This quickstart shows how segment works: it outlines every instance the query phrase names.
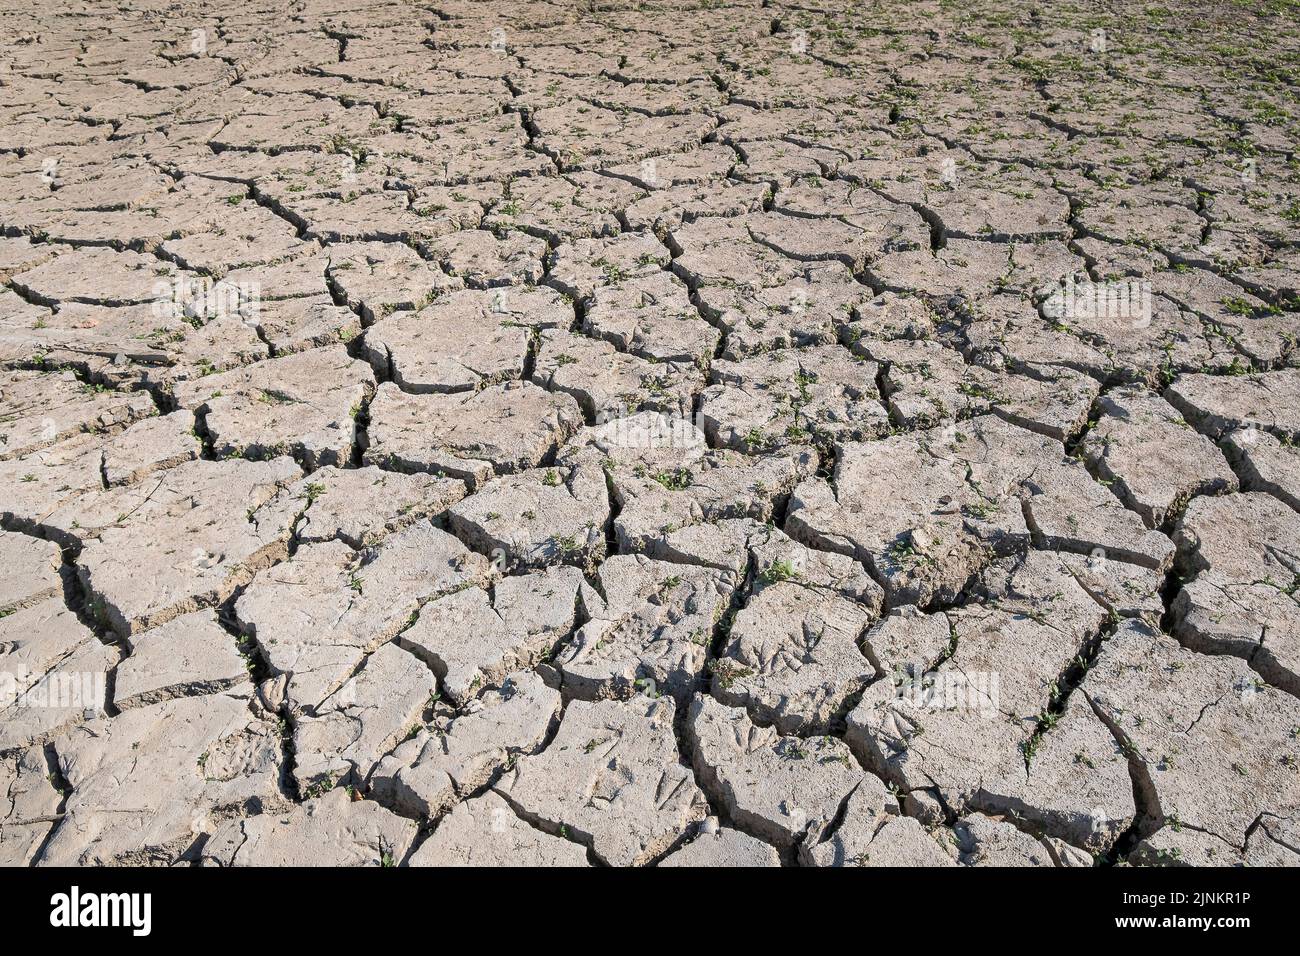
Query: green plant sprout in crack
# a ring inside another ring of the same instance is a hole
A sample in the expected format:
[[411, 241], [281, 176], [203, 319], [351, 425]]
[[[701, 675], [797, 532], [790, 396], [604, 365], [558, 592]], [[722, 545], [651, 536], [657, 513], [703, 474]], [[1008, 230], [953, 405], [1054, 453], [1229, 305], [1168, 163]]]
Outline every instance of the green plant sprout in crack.
[[669, 491], [680, 491], [689, 488], [693, 482], [693, 477], [690, 471], [684, 468], [669, 472], [665, 471], [658, 472], [651, 475], [652, 479]]
[[791, 560], [782, 559], [773, 562], [763, 569], [758, 576], [759, 580], [765, 584], [769, 584], [797, 579], [802, 576]]

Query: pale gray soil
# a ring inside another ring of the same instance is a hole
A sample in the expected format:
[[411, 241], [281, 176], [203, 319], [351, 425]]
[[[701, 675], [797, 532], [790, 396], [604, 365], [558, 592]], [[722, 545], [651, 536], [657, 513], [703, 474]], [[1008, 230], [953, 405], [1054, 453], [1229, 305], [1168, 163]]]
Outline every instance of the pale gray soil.
[[1295, 0], [1152, 4], [973, 0], [905, 3], [306, 0], [51, 2], [0, 14], [0, 865], [213, 865], [1297, 865], [1300, 854], [1300, 12]]

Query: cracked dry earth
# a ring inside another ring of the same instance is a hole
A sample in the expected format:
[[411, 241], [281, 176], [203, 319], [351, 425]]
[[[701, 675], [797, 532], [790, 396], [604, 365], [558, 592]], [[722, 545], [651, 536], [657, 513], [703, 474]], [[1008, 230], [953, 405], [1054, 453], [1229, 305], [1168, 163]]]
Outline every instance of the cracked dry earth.
[[[6, 864], [747, 865], [1295, 865], [1300, 858], [1300, 20], [1294, 0], [1160, 6], [995, 0], [874, 4], [259, 0], [225, 4], [53, 1], [0, 14], [0, 674], [0, 861]], [[1141, 314], [1076, 307], [1065, 288], [1139, 288]]]

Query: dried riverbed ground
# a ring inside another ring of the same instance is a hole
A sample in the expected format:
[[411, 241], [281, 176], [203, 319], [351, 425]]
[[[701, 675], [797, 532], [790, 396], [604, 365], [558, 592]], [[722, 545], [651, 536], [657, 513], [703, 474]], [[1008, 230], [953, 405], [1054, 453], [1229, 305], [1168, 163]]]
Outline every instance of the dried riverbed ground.
[[829, 2], [66, 2], [0, 13], [0, 863], [815, 865], [1297, 864], [1300, 856], [1300, 15], [1295, 3]]

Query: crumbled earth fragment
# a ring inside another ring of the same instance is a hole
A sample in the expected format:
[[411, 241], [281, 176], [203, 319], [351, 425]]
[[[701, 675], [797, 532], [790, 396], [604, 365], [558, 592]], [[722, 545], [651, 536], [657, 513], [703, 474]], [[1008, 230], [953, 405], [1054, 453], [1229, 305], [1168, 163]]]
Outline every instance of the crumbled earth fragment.
[[786, 850], [800, 842], [810, 827], [821, 830], [838, 814], [842, 803], [865, 776], [842, 741], [828, 736], [804, 738], [782, 736], [773, 729], [756, 726], [743, 710], [728, 708], [705, 696], [693, 700], [688, 716], [689, 737], [697, 773], [704, 787], [740, 829]]
[[1299, 745], [1293, 732], [1300, 719], [1300, 701], [1261, 682], [1245, 663], [1230, 656], [1214, 656], [1190, 651], [1145, 625], [1129, 623], [1102, 646], [1101, 655], [1080, 686], [1089, 703], [1130, 755], [1136, 785], [1145, 802], [1144, 834], [1184, 829], [1222, 840], [1224, 850], [1245, 851], [1254, 825], [1263, 816], [1291, 817], [1300, 798], [1300, 779], [1294, 771]]
[[465, 495], [464, 482], [425, 474], [405, 474], [389, 472], [376, 467], [342, 468], [327, 466], [317, 470], [284, 489], [258, 511], [257, 520], [261, 523], [282, 512], [297, 517], [293, 535], [299, 544], [318, 543], [338, 538], [355, 549], [374, 545], [388, 535], [421, 520], [440, 514]]
[[858, 557], [883, 581], [890, 606], [953, 600], [971, 576], [987, 564], [993, 554], [1023, 546], [1023, 541], [1083, 554], [1100, 547], [1108, 557], [1160, 569], [1172, 559], [1172, 545], [1164, 535], [1149, 530], [1108, 491], [1093, 481], [1082, 466], [1066, 457], [1061, 444], [987, 415], [963, 423], [867, 443], [846, 443], [839, 453], [831, 483], [816, 479], [799, 484], [792, 495], [786, 531], [807, 545]]
[[555, 666], [561, 673], [564, 688], [571, 694], [585, 700], [628, 695], [640, 686], [652, 695], [664, 694], [685, 701], [705, 666], [706, 651], [713, 639], [714, 629], [726, 609], [736, 582], [731, 572], [649, 559], [642, 555], [617, 555], [606, 560], [597, 571], [598, 590], [585, 588], [583, 597], [588, 619], [556, 657]]
[[201, 865], [238, 866], [395, 866], [406, 858], [418, 832], [415, 824], [390, 813], [372, 801], [353, 801], [346, 790], [340, 788], [322, 797], [280, 813], [268, 813], [244, 819], [231, 819], [219, 826], [204, 845], [200, 859]]
[[672, 728], [675, 710], [672, 698], [650, 699], [640, 696], [630, 701], [572, 702], [567, 709], [558, 734], [543, 754], [522, 758], [495, 788], [526, 821], [589, 847], [599, 860], [611, 866], [643, 865], [662, 855], [685, 834], [689, 825], [707, 816], [707, 805], [688, 768], [678, 762]]
[[1238, 480], [1219, 451], [1210, 440], [1194, 432], [1168, 404], [1155, 395], [1131, 388], [1110, 393], [1100, 400], [1101, 419], [1087, 434], [1081, 449], [1089, 464], [1129, 507], [1141, 514], [1148, 527], [1159, 527], [1178, 513], [1191, 497], [1236, 490]]
[[339, 540], [301, 546], [290, 560], [258, 573], [238, 599], [234, 609], [243, 631], [255, 639], [273, 674], [288, 674], [288, 697], [294, 707], [312, 709], [338, 690], [370, 653], [410, 624], [423, 602], [467, 586], [486, 583], [492, 573], [488, 560], [469, 551], [450, 534], [422, 521], [390, 536], [374, 548], [358, 553]]
[[776, 849], [756, 838], [731, 828], [714, 828], [711, 832], [706, 830], [689, 843], [667, 857], [659, 865], [665, 867], [775, 867], [780, 865], [780, 856]]
[[399, 642], [429, 664], [449, 698], [462, 704], [485, 686], [499, 686], [513, 668], [533, 666], [550, 654], [573, 629], [579, 590], [586, 585], [579, 569], [559, 565], [539, 572], [502, 578], [489, 591], [479, 587], [466, 587], [424, 604], [415, 622], [399, 634]]
[[[1079, 846], [1104, 849], [1119, 837], [1135, 814], [1124, 754], [1103, 725], [1077, 694], [1058, 700], [1062, 673], [1100, 635], [1108, 613], [1063, 567], [1054, 567], [1051, 556], [1033, 552], [1002, 581], [998, 572], [988, 575], [989, 594], [983, 603], [942, 613], [951, 632], [951, 645], [936, 662], [900, 662], [888, 678], [870, 685], [848, 719], [847, 740], [862, 760], [905, 793], [937, 787], [945, 806], [1015, 816]], [[924, 617], [899, 622], [910, 627], [925, 627]], [[1063, 707], [1049, 723], [1042, 720], [1051, 707]]]
[[393, 470], [443, 473], [477, 485], [497, 472], [506, 473], [537, 466], [581, 425], [582, 419], [577, 401], [568, 395], [549, 393], [530, 382], [509, 382], [477, 391], [448, 394], [407, 394], [389, 382], [380, 386], [370, 406], [370, 444], [364, 455], [365, 462]]
[[902, 816], [895, 799], [878, 779], [867, 776], [847, 798], [841, 820], [833, 827], [826, 824], [813, 827], [800, 848], [800, 860], [806, 865], [826, 867], [857, 866], [912, 866], [939, 867], [955, 865], [949, 851], [914, 818]]
[[224, 694], [184, 698], [129, 710], [91, 722], [55, 742], [59, 773], [71, 788], [62, 819], [37, 862], [46, 865], [173, 863], [182, 857], [202, 834], [211, 833], [225, 815], [259, 811], [279, 805], [280, 739], [275, 725], [250, 716], [247, 699]]
[[[287, 457], [266, 461], [194, 461], [132, 486], [109, 492], [94, 504], [103, 526], [85, 543], [78, 560], [80, 577], [93, 613], [121, 635], [162, 623], [179, 614], [223, 601], [239, 586], [247, 582], [258, 569], [284, 557], [291, 527], [288, 519], [263, 523], [253, 520], [256, 509], [301, 474]], [[146, 591], [136, 586], [143, 577], [151, 582]]]
[[5, 814], [0, 819], [0, 865], [11, 867], [31, 865], [57, 818], [62, 796], [51, 782], [42, 748], [33, 748], [0, 758], [0, 790], [4, 796]]
[[531, 825], [519, 817], [505, 800], [492, 790], [480, 796], [461, 803], [441, 821], [436, 831], [412, 855], [409, 865], [438, 867], [491, 866], [579, 867], [587, 865], [587, 853], [581, 845], [568, 839], [552, 835]]
[[10, 372], [0, 382], [0, 402], [5, 410], [0, 415], [0, 458], [18, 457], [83, 431], [115, 431], [140, 419], [156, 413], [156, 405], [146, 392], [123, 393], [97, 388], [79, 381], [73, 373]]
[[1300, 448], [1293, 444], [1285, 444], [1274, 435], [1256, 428], [1247, 427], [1229, 432], [1224, 439], [1224, 452], [1234, 464], [1241, 479], [1243, 490], [1268, 492], [1300, 512]]
[[534, 469], [489, 480], [472, 495], [452, 506], [449, 512], [450, 528], [479, 552], [491, 555], [505, 565], [541, 566], [562, 561], [594, 565], [605, 555], [605, 530], [609, 517], [609, 505], [604, 474], [590, 462], [567, 468]]
[[249, 662], [240, 654], [234, 637], [222, 628], [213, 610], [203, 610], [180, 616], [160, 626], [128, 638], [129, 654], [115, 672], [113, 704], [119, 710], [148, 705], [179, 696], [214, 693], [231, 690], [248, 681]]
[[351, 460], [357, 439], [355, 416], [374, 389], [374, 379], [369, 368], [340, 349], [313, 349], [181, 384], [175, 391], [178, 404], [199, 414], [216, 457], [269, 458], [287, 454], [299, 459], [309, 470], [325, 465], [343, 465]]
[[366, 782], [383, 754], [391, 750], [423, 711], [436, 689], [435, 679], [421, 661], [390, 642], [365, 659], [364, 667], [316, 707], [313, 715], [299, 718], [294, 729], [295, 776], [300, 794], [309, 794], [344, 782]]
[[1204, 498], [1193, 501], [1175, 533], [1182, 559], [1193, 576], [1173, 598], [1174, 632], [1186, 646], [1210, 654], [1232, 654], [1243, 658], [1270, 683], [1300, 697], [1300, 595], [1296, 586], [1300, 578], [1300, 516], [1277, 498], [1258, 491], [1218, 498]]
[[462, 714], [429, 729], [420, 729], [377, 765], [370, 782], [373, 794], [408, 815], [435, 819], [461, 800], [479, 791], [505, 769], [512, 760], [538, 750], [559, 714], [561, 701], [558, 692], [545, 686], [540, 678], [530, 672], [516, 672], [502, 681], [499, 689], [483, 694]]
[[824, 733], [841, 724], [846, 707], [875, 675], [875, 668], [859, 647], [881, 601], [880, 589], [857, 563], [845, 556], [812, 551], [781, 537], [756, 548], [757, 580], [751, 597], [735, 617], [718, 657], [711, 664], [713, 695], [726, 704], [748, 707], [757, 720], [790, 734]]

